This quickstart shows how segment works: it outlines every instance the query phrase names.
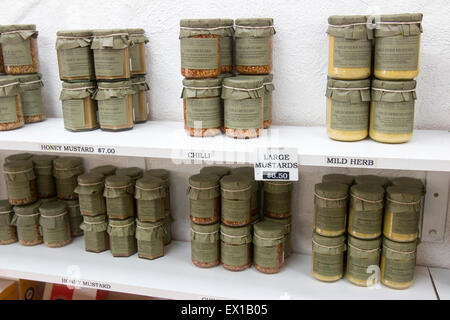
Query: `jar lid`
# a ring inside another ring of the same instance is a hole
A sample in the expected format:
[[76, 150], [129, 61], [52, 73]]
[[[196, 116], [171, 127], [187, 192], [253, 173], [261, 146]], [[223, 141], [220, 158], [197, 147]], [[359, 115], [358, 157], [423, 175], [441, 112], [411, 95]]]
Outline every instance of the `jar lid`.
[[126, 89], [131, 88], [132, 84], [133, 83], [129, 80], [126, 80], [122, 81], [108, 82], [102, 81], [104, 82], [98, 82], [98, 88], [99, 90], [106, 89], [113, 89], [128, 88]]
[[91, 172], [83, 174], [78, 176], [77, 181], [78, 179], [78, 184], [81, 186], [95, 184], [99, 184], [104, 182], [105, 178], [101, 173], [96, 173], [91, 171]]
[[314, 242], [315, 242], [319, 245], [324, 246], [334, 247], [335, 246], [341, 246], [345, 244], [346, 235], [343, 235], [335, 237], [326, 237], [313, 232], [312, 238]]
[[367, 17], [363, 15], [333, 15], [328, 17], [328, 23], [331, 25], [345, 25], [357, 23], [366, 23], [367, 21]]
[[3, 167], [4, 173], [21, 173], [25, 171], [32, 171], [33, 167], [33, 164], [31, 160], [17, 160], [17, 161], [6, 163], [4, 163]]
[[142, 35], [140, 34], [145, 34], [145, 30], [142, 28], [130, 28], [126, 29], [123, 29], [123, 31], [124, 31], [130, 35], [134, 35], [137, 34]]
[[232, 19], [222, 18], [224, 19], [220, 19], [220, 25], [224, 27], [234, 27], [234, 19]]
[[64, 31], [59, 31], [57, 32], [57, 36], [74, 37], [90, 37], [93, 35], [93, 31], [91, 30], [62, 30]]
[[36, 29], [36, 25], [34, 24], [26, 24], [22, 25], [4, 25], [0, 26], [0, 33], [2, 33], [14, 31], [29, 31], [27, 30], [35, 31]]
[[387, 201], [396, 203], [401, 204], [418, 204], [421, 200], [423, 193], [422, 189], [410, 186], [391, 186], [386, 189], [386, 195]]
[[[109, 225], [114, 227], [115, 226], [125, 226], [130, 225], [129, 228], [130, 227], [134, 227], [135, 219], [134, 217], [130, 217], [123, 220], [109, 219]], [[133, 224], [131, 225], [129, 224]]]
[[32, 154], [28, 153], [21, 153], [17, 154], [14, 154], [6, 157], [4, 161], [6, 163], [15, 161], [20, 160], [28, 160], [32, 158], [33, 156]]
[[253, 180], [254, 178], [254, 168], [249, 166], [244, 166], [246, 167], [239, 167], [230, 169], [230, 174], [235, 175], [245, 175], [251, 177]]
[[359, 239], [349, 234], [347, 240], [349, 245], [356, 247], [357, 249], [364, 250], [370, 250], [379, 249], [381, 245], [382, 240], [381, 237], [374, 239], [367, 240], [363, 239]]
[[389, 238], [383, 237], [383, 246], [396, 251], [408, 253], [406, 252], [415, 252], [417, 248], [417, 242], [416, 240], [409, 242], [398, 242], [387, 239]]
[[105, 186], [110, 187], [124, 187], [129, 185], [132, 183], [132, 179], [128, 176], [124, 175], [112, 175], [107, 177], [106, 176], [105, 185]]
[[219, 176], [213, 174], [199, 173], [201, 174], [192, 175], [189, 179], [189, 183], [191, 187], [198, 188], [211, 188], [218, 187], [220, 178]]
[[389, 179], [385, 177], [374, 175], [361, 175], [355, 177], [355, 184], [373, 184], [385, 187], [389, 182]]
[[159, 178], [163, 180], [168, 180], [169, 178], [169, 171], [165, 169], [151, 169], [144, 172], [144, 176], [154, 176]]
[[96, 87], [96, 83], [92, 81], [82, 81], [78, 82], [62, 82], [62, 88], [65, 89], [81, 89], [88, 88], [95, 89]]
[[82, 165], [83, 161], [81, 157], [67, 156], [63, 157], [58, 157], [58, 158], [54, 160], [54, 167], [57, 169], [70, 169], [78, 167]]
[[41, 74], [39, 73], [35, 73], [37, 74], [20, 75], [8, 76], [10, 78], [15, 79], [21, 83], [28, 83], [26, 82], [41, 80]]
[[117, 168], [115, 166], [111, 165], [104, 165], [102, 166], [98, 166], [92, 169], [91, 172], [95, 173], [99, 173], [105, 176], [107, 176], [114, 175], [116, 171]]
[[391, 90], [411, 90], [416, 89], [416, 81], [414, 80], [402, 81], [390, 81], [374, 79], [372, 81], [372, 88], [384, 89]]
[[123, 175], [128, 176], [133, 179], [135, 180], [141, 178], [143, 175], [143, 171], [141, 168], [135, 167], [129, 167], [127, 168], [118, 168], [116, 171], [116, 175]]
[[221, 85], [222, 80], [218, 78], [204, 79], [188, 79], [184, 78], [182, 82], [185, 87], [201, 88], [202, 87], [220, 87]]
[[265, 220], [262, 221], [257, 223], [253, 225], [255, 235], [256, 235], [262, 238], [273, 239], [284, 237], [285, 233], [284, 231], [284, 227], [280, 224]]
[[344, 184], [350, 186], [352, 185], [354, 181], [354, 177], [349, 175], [343, 174], [327, 174], [322, 177], [322, 182], [326, 183], [331, 182], [339, 183]]
[[235, 20], [236, 26], [236, 27], [243, 26], [251, 26], [255, 27], [266, 26], [273, 26], [273, 22], [274, 22], [273, 18], [240, 18]]
[[241, 236], [246, 236], [251, 234], [252, 227], [253, 226], [249, 225], [238, 227], [232, 227], [222, 224], [220, 226], [221, 233], [225, 235], [226, 236], [238, 237]]
[[220, 227], [220, 223], [218, 223], [207, 225], [202, 225], [196, 224], [191, 221], [190, 225], [192, 230], [195, 232], [204, 233], [214, 233], [219, 231]]
[[384, 195], [385, 191], [384, 188], [378, 185], [370, 184], [356, 184], [358, 185], [353, 185], [350, 189], [350, 195], [353, 196], [360, 198], [359, 200], [364, 201], [364, 200], [373, 201], [380, 201], [384, 199]]
[[207, 167], [203, 167], [200, 171], [201, 174], [209, 174], [216, 175], [221, 177], [229, 174], [230, 172], [230, 168], [223, 166], [205, 166]]
[[395, 178], [390, 181], [393, 186], [409, 186], [418, 188], [424, 191], [425, 193], [425, 186], [422, 180], [416, 178], [408, 177], [399, 177]]
[[31, 158], [32, 161], [35, 166], [37, 167], [41, 166], [50, 167], [53, 165], [53, 161], [58, 158], [58, 156], [52, 155], [33, 155]]
[[241, 89], [262, 89], [264, 81], [262, 79], [252, 78], [244, 78], [235, 76], [235, 77], [226, 78], [223, 80], [223, 84], [224, 88], [230, 87], [228, 88], [232, 89], [234, 88]]
[[220, 182], [221, 188], [226, 190], [241, 191], [246, 191], [251, 189], [252, 184], [252, 180], [250, 177], [242, 175], [228, 175], [221, 178]]
[[328, 182], [324, 183], [319, 183], [315, 185], [315, 195], [330, 201], [345, 200], [348, 195], [348, 185], [332, 182]]
[[195, 28], [212, 28], [221, 27], [222, 23], [221, 19], [181, 19], [180, 22], [180, 27]]
[[20, 206], [14, 206], [13, 208], [15, 213], [22, 215], [31, 215], [39, 212], [39, 208], [41, 205], [42, 204], [40, 200], [37, 201], [31, 204]]
[[138, 187], [146, 189], [156, 189], [162, 187], [163, 183], [163, 180], [155, 176], [145, 176], [136, 181], [136, 187]]
[[83, 216], [83, 220], [86, 222], [106, 222], [107, 220], [107, 215], [105, 214], [99, 214], [101, 215], [91, 216]]
[[67, 205], [64, 201], [58, 200], [54, 201], [48, 202], [42, 204], [39, 208], [39, 210], [42, 215], [51, 216], [55, 216], [63, 213], [67, 211]]
[[381, 15], [380, 17], [380, 21], [383, 22], [421, 22], [423, 18], [423, 14], [421, 13], [405, 13], [401, 14], [397, 14]]
[[[136, 223], [138, 227], [159, 227], [163, 228], [163, 222], [161, 221], [152, 222], [146, 221], [141, 221], [138, 219], [136, 219]], [[146, 231], [157, 231], [157, 228], [153, 228], [155, 229], [145, 230]]]
[[5, 76], [0, 78], [0, 86], [11, 87], [6, 85], [16, 86], [19, 86], [19, 80], [14, 76]]
[[0, 200], [0, 213], [4, 213], [10, 211], [12, 211], [12, 206], [7, 199], [3, 200]]
[[361, 90], [370, 90], [371, 83], [371, 79], [355, 80], [343, 80], [333, 79], [328, 77], [327, 81], [327, 85], [328, 89], [341, 88], [339, 89], [352, 88], [361, 88]]
[[128, 31], [127, 33], [124, 29], [95, 29], [97, 30], [92, 30], [92, 33], [94, 37], [97, 36], [115, 36], [128, 35]]

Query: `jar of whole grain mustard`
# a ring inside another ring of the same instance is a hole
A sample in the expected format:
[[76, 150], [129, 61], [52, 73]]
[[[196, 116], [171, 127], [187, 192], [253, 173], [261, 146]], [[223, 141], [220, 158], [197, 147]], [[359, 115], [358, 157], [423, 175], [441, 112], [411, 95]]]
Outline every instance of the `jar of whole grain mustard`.
[[43, 155], [33, 155], [31, 158], [34, 166], [34, 170], [36, 177], [37, 194], [39, 199], [46, 198], [51, 198], [56, 197], [56, 192], [55, 179], [53, 176], [53, 161], [58, 157], [51, 155]]
[[284, 264], [284, 250], [285, 232], [283, 226], [277, 223], [266, 221], [261, 221], [253, 225], [254, 232], [253, 237], [254, 253], [254, 265], [257, 270], [263, 273], [271, 274], [280, 272]]
[[103, 194], [105, 185], [105, 177], [98, 173], [94, 173], [90, 172], [78, 176], [77, 180], [78, 184], [74, 191], [74, 192], [78, 194], [79, 200], [80, 211], [83, 216], [94, 216], [106, 213], [106, 208], [105, 199]]
[[160, 178], [152, 176], [147, 176], [137, 180], [135, 188], [135, 195], [137, 211], [137, 216], [140, 222], [156, 222], [164, 219], [164, 199], [165, 193], [164, 189], [163, 182]]
[[255, 181], [254, 171], [253, 167], [248, 166], [246, 167], [240, 167], [231, 169], [230, 172], [231, 175], [238, 175], [245, 176], [251, 179], [252, 183], [251, 194], [251, 217], [258, 216], [259, 218], [260, 213], [261, 193], [261, 189], [262, 183], [259, 181]]
[[21, 92], [21, 100], [25, 124], [30, 123], [34, 123], [43, 121], [46, 119], [45, 110], [43, 103], [42, 92], [43, 83], [40, 74], [32, 74], [28, 75], [21, 75], [11, 76], [18, 80]]
[[97, 117], [98, 109], [96, 100], [92, 99], [92, 96], [96, 89], [96, 84], [93, 82], [74, 82], [76, 83], [62, 82], [62, 90], [60, 96], [62, 107], [64, 126], [66, 130], [77, 132], [94, 130], [99, 128], [99, 125]]
[[107, 232], [107, 228], [108, 224], [106, 215], [99, 215], [95, 216], [83, 216], [83, 222], [80, 227], [84, 233], [85, 251], [91, 252], [98, 253], [105, 251], [109, 249], [109, 236]]
[[326, 282], [333, 282], [342, 278], [344, 273], [344, 256], [346, 248], [345, 239], [345, 235], [334, 237], [330, 237], [322, 236], [314, 232], [313, 231], [312, 242], [312, 276], [318, 280]]
[[37, 39], [38, 35], [38, 31], [36, 31], [36, 25], [9, 25], [0, 27], [0, 43], [2, 48], [4, 68], [6, 73], [14, 75], [39, 73], [39, 63]]
[[197, 266], [203, 268], [208, 268], [213, 267], [219, 265], [220, 261], [220, 233], [219, 235], [220, 224], [218, 223], [206, 225], [200, 225], [195, 223], [191, 221], [191, 257], [193, 264]]
[[144, 222], [136, 218], [136, 233], [138, 256], [140, 258], [152, 260], [164, 256], [164, 246], [163, 242], [164, 230], [162, 221], [154, 222]]
[[40, 217], [39, 222], [42, 229], [43, 239], [46, 246], [52, 248], [59, 248], [71, 243], [71, 235], [70, 220], [66, 203], [60, 200], [56, 201], [48, 202], [43, 204], [39, 207]]
[[277, 219], [286, 218], [290, 217], [292, 212], [292, 198], [293, 182], [279, 181], [264, 181], [263, 188], [264, 192], [263, 203], [263, 211], [264, 215], [268, 217]]
[[221, 98], [221, 94], [222, 88], [220, 79], [183, 79], [183, 90], [181, 96], [183, 100], [184, 121], [186, 133], [191, 136], [200, 137], [209, 137], [221, 134], [223, 129], [223, 108]]
[[111, 254], [115, 257], [128, 257], [134, 255], [137, 251], [137, 245], [135, 236], [136, 232], [136, 223], [134, 218], [131, 217], [123, 220], [119, 220], [109, 219], [108, 224], [107, 233], [109, 234], [110, 246]]
[[136, 76], [131, 78], [132, 88], [135, 92], [132, 96], [133, 111], [134, 117], [134, 123], [143, 123], [147, 122], [148, 114], [148, 106], [147, 91], [150, 89], [146, 81], [145, 76]]
[[64, 81], [77, 81], [84, 80], [89, 81], [95, 79], [95, 75], [93, 59], [93, 54], [91, 48], [92, 38], [93, 32], [89, 30], [77, 30], [75, 31], [58, 31], [57, 33], [56, 46], [60, 79]]
[[214, 78], [220, 75], [221, 71], [221, 35], [225, 35], [229, 33], [228, 28], [222, 27], [221, 19], [182, 19], [180, 22], [180, 33], [179, 37], [180, 41], [181, 65], [181, 74], [186, 78]]
[[130, 45], [129, 52], [130, 50], [131, 68], [131, 76], [141, 75], [145, 75], [147, 73], [146, 60], [146, 55], [145, 46], [149, 41], [145, 34], [145, 30], [140, 28], [136, 28], [134, 29], [125, 29], [124, 31], [129, 34]]
[[236, 19], [235, 42], [235, 57], [236, 71], [242, 74], [268, 74], [271, 72], [273, 63], [273, 36], [275, 32], [272, 18], [247, 18], [243, 19]]
[[83, 163], [83, 159], [79, 157], [67, 156], [65, 157], [59, 157], [53, 161], [53, 174], [55, 178], [57, 195], [58, 199], [65, 200], [69, 200], [78, 199], [78, 194], [74, 191], [78, 184], [77, 177], [84, 172]]
[[26, 246], [33, 246], [42, 243], [43, 239], [40, 231], [39, 222], [40, 213], [39, 212], [39, 208], [41, 205], [41, 201], [40, 200], [27, 205], [13, 207], [14, 212], [14, 216], [11, 223], [12, 225], [16, 226], [18, 239], [20, 244]]
[[284, 257], [285, 259], [289, 257], [291, 255], [292, 251], [291, 235], [292, 217], [280, 218], [276, 219], [265, 216], [263, 220], [268, 221], [280, 224], [284, 229]]
[[252, 185], [252, 181], [248, 176], [238, 175], [229, 175], [224, 177], [220, 180], [221, 192], [221, 220], [224, 225], [235, 227], [245, 226], [251, 223], [251, 205]]
[[224, 268], [231, 271], [241, 271], [250, 267], [251, 263], [251, 254], [252, 234], [251, 232], [252, 226], [248, 225], [239, 227], [233, 227], [222, 224], [220, 228], [221, 248], [220, 247], [221, 257], [221, 263]]
[[1, 76], [0, 81], [0, 131], [12, 130], [24, 126], [25, 121], [24, 120], [23, 106], [20, 94], [20, 83], [18, 79], [13, 78], [9, 77]]
[[8, 198], [11, 205], [24, 205], [32, 203], [38, 199], [37, 197], [36, 178], [33, 167], [33, 164], [31, 160], [19, 160], [3, 164], [3, 172], [7, 190]]
[[419, 74], [419, 61], [422, 27], [422, 22], [423, 14], [419, 13], [405, 14], [380, 15], [380, 21], [376, 23], [375, 33], [374, 64], [374, 74], [376, 78], [386, 80], [412, 80]]
[[[346, 270], [346, 278], [353, 284], [364, 287], [369, 287], [378, 283], [377, 271], [380, 263], [380, 252], [381, 238], [379, 238], [368, 240], [359, 239], [350, 235], [348, 237], [347, 261]], [[374, 273], [375, 277], [372, 277]]]
[[220, 177], [215, 175], [201, 173], [191, 176], [189, 179], [189, 185], [187, 192], [189, 199], [189, 208], [191, 221], [197, 224], [212, 224], [218, 222], [220, 218], [220, 182], [219, 184]]
[[348, 81], [331, 79], [329, 78], [327, 82], [326, 96], [327, 98], [327, 130], [328, 136], [332, 139], [340, 141], [357, 141], [367, 138], [369, 131], [369, 119], [370, 97], [370, 79]]
[[367, 17], [362, 15], [340, 16], [335, 15], [328, 18], [329, 25], [327, 31], [329, 38], [328, 76], [332, 78], [346, 80], [354, 80], [365, 79], [371, 76], [373, 30], [367, 27]]
[[416, 80], [406, 81], [392, 81], [378, 80], [374, 79], [372, 82], [372, 97], [370, 115], [370, 129], [369, 134], [372, 139], [379, 142], [388, 143], [404, 143], [409, 141], [413, 137], [414, 122], [416, 91]]

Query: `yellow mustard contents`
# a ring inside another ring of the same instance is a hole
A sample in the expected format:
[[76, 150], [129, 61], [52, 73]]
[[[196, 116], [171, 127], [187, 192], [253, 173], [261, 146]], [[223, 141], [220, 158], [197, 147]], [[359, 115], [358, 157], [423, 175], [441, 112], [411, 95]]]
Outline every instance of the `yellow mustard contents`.
[[384, 143], [388, 143], [395, 144], [404, 143], [410, 141], [413, 135], [413, 132], [409, 133], [401, 133], [397, 134], [393, 133], [385, 133], [378, 131], [374, 129], [374, 122], [373, 122], [375, 110], [374, 102], [372, 101], [370, 105], [370, 116], [369, 135], [373, 140]]
[[380, 228], [380, 232], [372, 233], [362, 233], [357, 231], [353, 229], [353, 212], [354, 212], [353, 208], [351, 208], [349, 209], [348, 228], [348, 233], [358, 238], [363, 239], [373, 239], [379, 237], [381, 234], [381, 230]]
[[313, 277], [321, 281], [328, 282], [333, 282], [342, 278], [344, 273], [344, 253], [346, 249], [345, 240], [345, 234], [337, 237], [325, 237], [313, 232], [312, 239], [312, 262], [311, 273]]
[[349, 142], [352, 141], [359, 141], [365, 139], [368, 135], [369, 131], [368, 129], [343, 131], [345, 130], [337, 130], [332, 128], [332, 123], [331, 119], [332, 115], [332, 101], [329, 97], [327, 100], [327, 133], [330, 138], [334, 140]]
[[346, 270], [346, 278], [352, 283], [359, 286], [366, 287], [375, 285], [379, 280], [378, 268], [380, 261], [380, 252], [381, 238], [366, 240], [357, 238], [350, 235], [348, 237], [347, 259]]
[[[343, 272], [337, 274], [333, 276], [328, 276], [322, 275], [314, 271], [314, 267], [312, 267], [312, 271], [311, 272], [312, 276], [318, 280], [325, 282], [334, 282], [343, 278]], [[312, 264], [314, 264], [315, 254], [316, 253], [312, 252]]]
[[413, 284], [413, 280], [406, 282], [399, 282], [388, 280], [385, 277], [386, 263], [386, 259], [383, 255], [381, 258], [381, 268], [380, 266], [381, 272], [381, 282], [386, 286], [390, 288], [397, 289], [405, 289], [409, 288]]

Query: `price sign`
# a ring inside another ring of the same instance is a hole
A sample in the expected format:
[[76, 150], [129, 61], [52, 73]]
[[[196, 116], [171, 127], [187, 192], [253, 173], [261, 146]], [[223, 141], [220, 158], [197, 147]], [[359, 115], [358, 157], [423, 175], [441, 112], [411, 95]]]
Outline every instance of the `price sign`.
[[256, 152], [255, 162], [254, 164], [255, 180], [262, 181], [268, 180], [275, 181], [298, 181], [298, 156], [297, 149], [293, 148], [259, 148]]
[[102, 146], [95, 146], [73, 145], [69, 145], [47, 144], [41, 144], [39, 150], [47, 152], [63, 152], [67, 153], [86, 154], [110, 155], [117, 155], [118, 151], [116, 147], [106, 146], [108, 147]]

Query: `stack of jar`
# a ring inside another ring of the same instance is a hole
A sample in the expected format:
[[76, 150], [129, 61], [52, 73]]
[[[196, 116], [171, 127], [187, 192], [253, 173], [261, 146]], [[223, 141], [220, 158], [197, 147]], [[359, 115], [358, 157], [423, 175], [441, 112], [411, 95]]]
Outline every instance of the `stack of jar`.
[[200, 173], [190, 177], [188, 190], [189, 208], [191, 223], [191, 247], [192, 261], [197, 267], [207, 268], [216, 266], [221, 263], [224, 268], [231, 271], [241, 271], [250, 267], [252, 262], [257, 270], [264, 273], [275, 273], [280, 271], [284, 262], [286, 237], [290, 231], [290, 191], [274, 187], [264, 192], [268, 200], [264, 202], [265, 221], [261, 221], [260, 208], [261, 192], [260, 183], [255, 181], [252, 167], [229, 168], [220, 166], [203, 167]]
[[8, 200], [1, 200], [0, 219], [0, 244], [8, 244], [17, 241], [24, 246], [33, 246], [43, 242], [49, 247], [55, 248], [64, 246], [71, 242], [72, 237], [78, 236], [83, 233], [79, 226], [82, 222], [77, 197], [74, 191], [77, 181], [77, 176], [83, 172], [83, 166], [81, 158], [75, 157], [59, 157], [47, 155], [35, 155], [24, 153], [10, 156], [6, 158], [3, 167], [8, 196]]
[[324, 176], [321, 183], [315, 184], [314, 213], [314, 226], [312, 246], [312, 275], [319, 280], [329, 282], [336, 281], [342, 278], [345, 270], [347, 279], [352, 283], [359, 286], [371, 286], [381, 281], [385, 286], [396, 289], [406, 289], [413, 284], [422, 199], [426, 189], [420, 179], [401, 177], [390, 180], [384, 177], [368, 175], [354, 177], [340, 174], [330, 174]]
[[145, 45], [148, 41], [142, 29], [119, 29], [115, 30], [87, 30], [61, 31], [57, 32], [56, 46], [60, 78], [63, 82], [60, 98], [62, 105], [64, 125], [67, 130], [76, 132], [94, 130], [98, 128], [107, 131], [120, 131], [132, 129], [135, 123], [142, 123], [147, 121], [148, 113], [147, 92], [149, 88], [146, 79], [146, 64]]
[[[204, 137], [217, 135], [225, 131], [226, 135], [235, 138], [254, 138], [260, 136], [260, 129], [269, 128], [272, 122], [272, 91], [274, 90], [272, 70], [272, 39], [275, 32], [272, 18], [258, 18], [256, 19], [237, 19], [234, 26], [234, 19], [184, 19], [180, 22], [181, 73], [184, 77], [182, 93], [185, 129], [190, 136]], [[247, 76], [233, 76], [237, 73]]]
[[24, 124], [40, 122], [46, 119], [41, 90], [43, 84], [39, 70], [39, 66], [38, 47], [37, 42], [38, 32], [35, 25], [4, 25], [0, 27], [0, 104], [2, 111], [0, 117], [0, 131], [15, 129], [24, 126]]
[[423, 15], [419, 13], [409, 14], [382, 15], [373, 24], [367, 16], [331, 16], [328, 20], [329, 49], [328, 78], [326, 94], [327, 100], [327, 134], [332, 139], [342, 141], [356, 141], [364, 139], [369, 135], [375, 141], [386, 143], [403, 143], [409, 141], [413, 135], [414, 121], [414, 106], [416, 98], [416, 77], [419, 71], [419, 57]]
[[89, 173], [78, 176], [78, 185], [76, 191], [80, 197], [80, 209], [84, 220], [81, 227], [84, 231], [85, 237], [85, 251], [97, 253], [110, 250], [114, 257], [128, 257], [133, 255], [137, 252], [139, 257], [152, 260], [164, 256], [164, 246], [171, 242], [171, 227], [172, 219], [170, 213], [169, 171], [162, 169], [155, 169], [144, 172], [139, 168], [134, 167], [118, 169], [110, 164], [92, 169]]

